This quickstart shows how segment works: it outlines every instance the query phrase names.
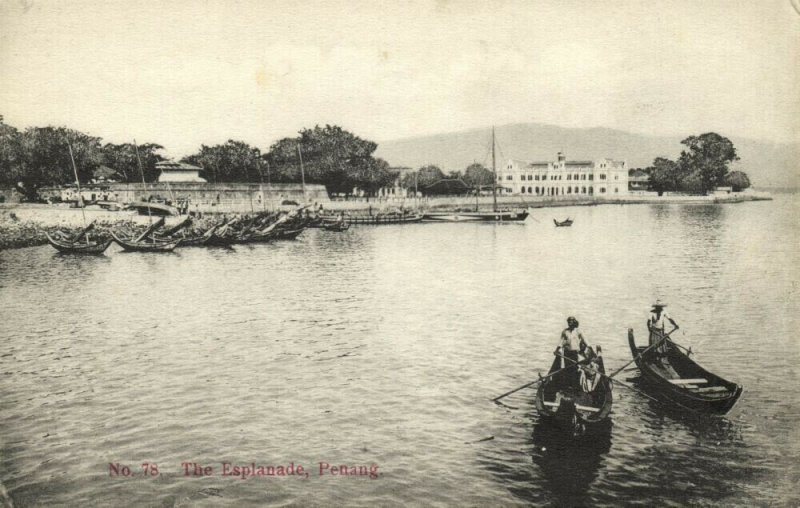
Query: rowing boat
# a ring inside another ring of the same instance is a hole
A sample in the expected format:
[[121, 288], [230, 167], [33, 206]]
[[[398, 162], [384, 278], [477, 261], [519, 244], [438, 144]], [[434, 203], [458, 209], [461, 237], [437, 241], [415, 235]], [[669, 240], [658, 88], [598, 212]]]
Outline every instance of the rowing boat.
[[555, 219], [554, 220], [555, 226], [558, 227], [569, 227], [573, 224], [573, 220], [569, 218], [565, 220], [560, 222]]
[[114, 240], [92, 241], [88, 240], [84, 241], [78, 241], [64, 240], [53, 238], [45, 231], [48, 243], [60, 252], [70, 254], [82, 254], [97, 255], [102, 254]]
[[126, 251], [139, 252], [172, 252], [177, 246], [181, 244], [181, 239], [175, 240], [161, 241], [151, 238], [138, 241], [136, 240], [124, 239], [113, 231], [111, 233], [114, 240]]
[[597, 370], [599, 378], [593, 389], [586, 390], [579, 381], [580, 369], [588, 367], [588, 360], [583, 360], [577, 364], [558, 354], [548, 372], [549, 377], [540, 383], [536, 396], [535, 405], [540, 416], [571, 432], [573, 436], [579, 436], [604, 424], [609, 417], [613, 402], [611, 381], [606, 377], [601, 349], [598, 345], [594, 366]]
[[[723, 415], [730, 411], [738, 400], [743, 390], [742, 386], [724, 379], [708, 371], [693, 360], [668, 338], [664, 340], [662, 345], [647, 351], [647, 346], [636, 346], [633, 330], [629, 328], [628, 335], [630, 348], [643, 379], [645, 387], [655, 395], [683, 408], [698, 412]], [[657, 342], [665, 337], [658, 330], [651, 330], [652, 338], [651, 343]]]

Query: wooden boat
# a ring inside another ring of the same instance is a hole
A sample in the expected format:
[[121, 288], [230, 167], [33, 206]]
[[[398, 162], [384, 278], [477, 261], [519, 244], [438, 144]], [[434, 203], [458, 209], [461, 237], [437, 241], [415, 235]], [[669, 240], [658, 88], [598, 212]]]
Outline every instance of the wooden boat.
[[113, 231], [111, 233], [114, 240], [126, 251], [141, 252], [172, 252], [177, 246], [181, 244], [182, 239], [174, 240], [158, 240], [151, 238], [136, 240], [124, 239]]
[[422, 218], [422, 222], [514, 222], [523, 221], [530, 215], [526, 209], [521, 211], [483, 211], [461, 212], [439, 212], [425, 213]]
[[99, 255], [103, 253], [114, 240], [90, 241], [74, 241], [54, 238], [47, 233], [45, 233], [49, 244], [62, 253], [71, 254], [80, 254]]
[[396, 224], [415, 223], [423, 220], [423, 215], [419, 214], [404, 215], [394, 214], [389, 214], [383, 215], [380, 214], [373, 216], [368, 215], [364, 216], [348, 216], [348, 223], [359, 225], [377, 225]]
[[297, 238], [305, 229], [305, 227], [299, 227], [301, 228], [289, 229], [284, 229], [276, 231], [274, 240], [293, 240]]
[[584, 390], [578, 381], [580, 370], [588, 365], [588, 360], [581, 361], [578, 365], [572, 364], [569, 360], [556, 356], [548, 374], [553, 376], [542, 381], [537, 390], [535, 405], [540, 416], [544, 419], [550, 421], [572, 433], [573, 436], [578, 436], [601, 427], [606, 424], [610, 414], [613, 402], [611, 381], [606, 377], [601, 348], [597, 346], [597, 353], [594, 364], [600, 376], [596, 386], [590, 391]]
[[[726, 380], [708, 371], [695, 362], [668, 338], [660, 346], [645, 352], [648, 346], [636, 346], [633, 330], [629, 328], [628, 335], [629, 345], [643, 379], [645, 387], [660, 399], [664, 399], [683, 408], [698, 412], [722, 415], [730, 411], [738, 400], [743, 390], [742, 386]], [[652, 330], [654, 340], [657, 341], [664, 337], [660, 331]]]
[[350, 228], [350, 224], [345, 222], [335, 222], [337, 223], [323, 224], [322, 228], [329, 231], [343, 232], [346, 231]]
[[558, 227], [569, 227], [573, 224], [573, 220], [569, 218], [565, 220], [560, 222], [555, 219], [554, 220], [555, 226]]
[[195, 246], [204, 246], [208, 244], [218, 226], [211, 226], [207, 231], [200, 235], [189, 237], [180, 238], [180, 247]]

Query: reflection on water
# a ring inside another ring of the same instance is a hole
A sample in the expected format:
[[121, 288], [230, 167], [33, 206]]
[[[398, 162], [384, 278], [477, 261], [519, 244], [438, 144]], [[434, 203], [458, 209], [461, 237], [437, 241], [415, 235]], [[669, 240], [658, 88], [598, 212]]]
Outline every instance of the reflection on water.
[[[434, 505], [795, 505], [800, 478], [798, 344], [798, 205], [793, 196], [780, 196], [774, 201], [721, 206], [685, 205], [580, 207], [569, 211], [576, 223], [570, 228], [554, 228], [551, 209], [536, 210], [525, 225], [435, 224], [352, 228], [346, 233], [307, 230], [297, 241], [219, 249], [179, 249], [172, 255], [123, 253], [114, 245], [101, 257], [59, 256], [46, 247], [0, 252], [0, 342], [0, 479], [17, 505], [316, 505], [395, 506], [424, 503]], [[746, 388], [735, 410], [724, 418], [701, 418], [670, 410], [616, 384], [611, 425], [602, 433], [574, 442], [538, 420], [533, 404], [534, 390], [517, 391], [498, 406], [488, 400], [547, 371], [566, 316], [575, 314], [589, 343], [602, 345], [607, 370], [628, 362], [627, 328], [642, 337], [651, 302], [666, 299], [670, 315], [682, 325], [676, 341], [692, 347], [700, 364]], [[188, 460], [219, 467], [220, 461], [305, 464], [379, 464], [379, 479], [314, 476], [306, 480], [233, 480], [223, 477], [185, 478], [179, 464]], [[157, 478], [109, 479], [108, 462], [158, 462], [163, 474]]]

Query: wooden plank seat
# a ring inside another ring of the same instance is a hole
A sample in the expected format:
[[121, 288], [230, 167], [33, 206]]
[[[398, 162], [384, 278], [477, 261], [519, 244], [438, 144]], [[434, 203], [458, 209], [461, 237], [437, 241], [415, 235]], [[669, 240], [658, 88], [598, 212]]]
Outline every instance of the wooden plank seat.
[[669, 381], [674, 384], [680, 385], [695, 384], [704, 384], [709, 382], [705, 379], [701, 378], [695, 378], [691, 379], [670, 379]]
[[701, 393], [715, 393], [726, 392], [730, 391], [726, 388], [721, 386], [712, 386], [708, 387], [697, 387], [693, 389], [694, 392]]
[[[577, 410], [591, 412], [599, 412], [600, 410], [601, 409], [597, 408], [586, 406], [576, 404], [575, 407]], [[561, 404], [556, 402], [544, 401], [543, 404], [552, 407], [557, 407]]]

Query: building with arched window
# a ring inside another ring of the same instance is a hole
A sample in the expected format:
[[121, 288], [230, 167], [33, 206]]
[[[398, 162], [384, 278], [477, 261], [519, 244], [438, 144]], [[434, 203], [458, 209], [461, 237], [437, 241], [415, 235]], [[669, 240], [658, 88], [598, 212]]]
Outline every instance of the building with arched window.
[[605, 158], [596, 160], [576, 161], [567, 161], [565, 156], [559, 151], [556, 161], [535, 162], [509, 159], [506, 165], [497, 170], [497, 184], [502, 187], [505, 194], [544, 196], [607, 196], [611, 197], [628, 194], [628, 168], [626, 162]]

